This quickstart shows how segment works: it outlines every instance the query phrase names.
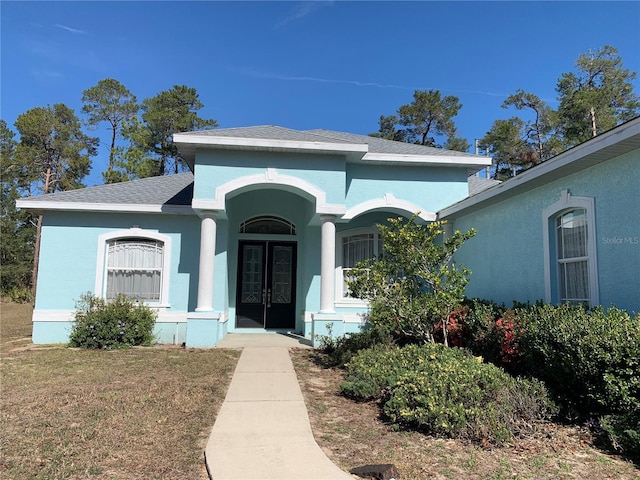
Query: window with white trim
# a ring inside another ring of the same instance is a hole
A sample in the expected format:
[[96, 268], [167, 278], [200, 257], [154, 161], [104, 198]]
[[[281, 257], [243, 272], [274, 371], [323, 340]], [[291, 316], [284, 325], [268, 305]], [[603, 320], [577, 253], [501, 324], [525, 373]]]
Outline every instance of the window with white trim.
[[587, 248], [588, 231], [586, 214], [586, 210], [580, 208], [563, 212], [556, 217], [556, 243], [559, 298], [560, 302], [579, 303], [590, 304], [589, 258]]
[[374, 258], [378, 258], [383, 252], [381, 235], [377, 231], [371, 230], [364, 232], [355, 232], [351, 233], [347, 232], [341, 236], [341, 258], [342, 272], [341, 293], [339, 296], [343, 298], [349, 298], [349, 293], [347, 281], [353, 278], [351, 273], [358, 263]]
[[143, 301], [156, 303], [160, 302], [162, 289], [164, 243], [158, 240], [141, 238], [121, 238], [108, 241], [107, 251], [105, 299], [110, 300], [121, 294]]
[[171, 258], [171, 237], [155, 231], [132, 227], [131, 229], [108, 232], [98, 237], [98, 253], [97, 257], [95, 291], [97, 295], [108, 300], [115, 298], [118, 294], [122, 294], [157, 307], [168, 307], [169, 287]]
[[549, 303], [570, 303], [583, 304], [593, 307], [599, 303], [595, 212], [595, 203], [593, 197], [584, 197], [572, 196], [568, 190], [563, 190], [559, 200], [542, 211], [544, 250], [545, 301]]

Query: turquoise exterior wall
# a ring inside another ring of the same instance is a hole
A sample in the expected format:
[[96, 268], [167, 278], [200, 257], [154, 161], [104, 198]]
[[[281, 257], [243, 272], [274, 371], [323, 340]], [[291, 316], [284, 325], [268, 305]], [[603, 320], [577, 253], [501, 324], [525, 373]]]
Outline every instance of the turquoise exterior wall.
[[279, 175], [286, 175], [295, 177], [310, 183], [325, 192], [328, 203], [344, 203], [344, 197], [346, 177], [345, 170], [345, 159], [339, 156], [331, 155], [256, 152], [212, 151], [198, 151], [196, 158], [195, 172], [194, 199], [213, 199], [215, 194], [215, 188], [228, 182], [242, 177], [259, 174], [264, 174], [267, 168], [274, 168]]
[[99, 236], [127, 229], [137, 225], [141, 230], [155, 231], [171, 238], [170, 264], [166, 272], [169, 276], [169, 306], [160, 310], [160, 316], [167, 315], [172, 318], [157, 322], [154, 332], [160, 343], [184, 343], [186, 336], [186, 326], [180, 315], [194, 309], [197, 301], [197, 288], [200, 222], [197, 216], [68, 212], [51, 211], [44, 215], [43, 222], [38, 283], [34, 313], [33, 334], [34, 344], [66, 343], [72, 326], [72, 315], [82, 294], [88, 292], [95, 293]]
[[170, 309], [176, 311], [187, 311], [196, 307], [200, 222], [197, 216], [124, 214], [65, 212], [47, 212], [43, 220], [42, 237], [38, 283], [35, 308], [39, 310], [73, 310], [76, 302], [84, 292], [93, 292], [95, 283], [98, 248], [98, 237], [102, 234], [128, 229], [135, 225], [144, 230], [156, 231], [171, 237], [171, 264], [168, 270], [170, 286], [169, 297]]
[[485, 208], [454, 220], [454, 228], [465, 231], [472, 227], [477, 229], [477, 235], [463, 246], [455, 258], [472, 270], [467, 296], [493, 300], [510, 306], [514, 300], [534, 302], [545, 298], [543, 218], [543, 210], [559, 201], [562, 190], [568, 190], [573, 197], [592, 197], [595, 201], [595, 234], [598, 275], [599, 303], [605, 306], [615, 305], [631, 311], [640, 312], [640, 191], [638, 185], [638, 173], [640, 169], [640, 150], [636, 150], [521, 194], [508, 200]]
[[447, 168], [433, 167], [429, 168], [397, 165], [375, 165], [347, 164], [347, 181], [345, 201], [347, 209], [371, 199], [379, 199], [387, 193], [392, 193], [396, 198], [411, 202], [431, 212], [435, 212], [468, 196], [467, 175], [466, 168]]

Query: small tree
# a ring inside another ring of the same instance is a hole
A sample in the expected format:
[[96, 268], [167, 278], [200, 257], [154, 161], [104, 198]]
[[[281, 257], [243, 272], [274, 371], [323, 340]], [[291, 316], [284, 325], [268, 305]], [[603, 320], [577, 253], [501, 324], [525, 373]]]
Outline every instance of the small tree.
[[374, 327], [390, 331], [394, 334], [413, 338], [421, 342], [435, 343], [434, 334], [437, 328], [442, 328], [444, 343], [448, 345], [447, 325], [450, 313], [464, 300], [464, 291], [468, 282], [469, 270], [452, 262], [453, 254], [469, 239], [475, 235], [475, 229], [464, 233], [457, 231], [443, 241], [445, 221], [434, 222], [424, 225], [417, 224], [415, 215], [408, 220], [401, 218], [389, 219], [389, 225], [378, 225], [383, 239], [383, 257], [360, 264], [354, 271], [354, 279], [348, 282], [352, 296], [369, 300], [371, 309], [370, 321]]

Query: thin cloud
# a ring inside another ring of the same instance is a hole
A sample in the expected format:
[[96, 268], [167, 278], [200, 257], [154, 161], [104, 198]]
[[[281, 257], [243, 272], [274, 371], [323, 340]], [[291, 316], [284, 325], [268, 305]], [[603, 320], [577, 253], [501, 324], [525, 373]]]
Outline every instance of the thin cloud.
[[296, 5], [296, 7], [291, 14], [276, 24], [273, 28], [280, 28], [290, 23], [301, 19], [311, 15], [320, 9], [329, 6], [333, 5], [333, 1], [315, 1], [313, 2], [306, 2]]
[[[242, 74], [258, 78], [262, 78], [286, 81], [311, 82], [351, 85], [361, 87], [371, 87], [385, 89], [392, 89], [412, 91], [426, 89], [423, 87], [413, 87], [404, 85], [386, 84], [377, 82], [357, 80], [347, 80], [318, 77], [304, 76], [297, 76], [268, 72], [257, 71], [248, 69], [236, 70]], [[465, 89], [457, 89], [445, 88], [440, 90], [444, 92], [459, 93], [463, 93], [495, 97], [506, 97], [509, 95], [503, 93]]]
[[293, 76], [276, 73], [264, 72], [259, 72], [247, 69], [238, 71], [240, 73], [257, 78], [264, 78], [277, 80], [311, 82], [321, 83], [344, 84], [367, 87], [386, 88], [411, 90], [411, 87], [389, 84], [383, 84], [376, 82], [353, 80], [346, 80], [305, 76]]
[[76, 29], [73, 28], [65, 25], [59, 24], [58, 24], [53, 25], [57, 28], [59, 28], [75, 34], [87, 34], [87, 32], [82, 30]]

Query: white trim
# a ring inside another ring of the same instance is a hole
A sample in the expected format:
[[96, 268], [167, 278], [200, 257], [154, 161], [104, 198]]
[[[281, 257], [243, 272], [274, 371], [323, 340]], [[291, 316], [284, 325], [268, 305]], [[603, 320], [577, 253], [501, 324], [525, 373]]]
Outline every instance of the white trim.
[[106, 286], [106, 268], [107, 245], [108, 241], [119, 238], [130, 238], [151, 239], [163, 242], [163, 265], [161, 290], [159, 302], [147, 303], [151, 308], [165, 308], [169, 307], [168, 303], [169, 293], [169, 285], [171, 270], [171, 237], [152, 230], [141, 229], [137, 227], [133, 227], [127, 230], [121, 230], [105, 233], [98, 236], [98, 241], [96, 271], [94, 290], [94, 295], [104, 298]]
[[[550, 256], [550, 242], [555, 240], [555, 230], [553, 240], [550, 236], [549, 224], [557, 215], [566, 210], [577, 208], [585, 209], [587, 220], [587, 249], [589, 276], [590, 306], [594, 306], [599, 304], [599, 295], [597, 261], [595, 206], [594, 198], [590, 197], [577, 197], [571, 196], [568, 190], [563, 190], [558, 201], [543, 210], [542, 214], [543, 232], [544, 280], [545, 284], [545, 302], [551, 303], [553, 298], [551, 288], [551, 272], [556, 269], [557, 259]], [[552, 269], [552, 262], [555, 267]]]
[[355, 313], [343, 314], [341, 315], [343, 319], [344, 323], [360, 323], [358, 324], [366, 323], [366, 321], [364, 317], [366, 315], [366, 311], [362, 313]]
[[480, 168], [492, 165], [492, 157], [482, 157], [447, 155], [427, 155], [405, 154], [395, 154], [368, 152], [361, 160], [357, 160], [352, 163], [358, 163], [401, 164], [425, 165], [436, 166], [449, 166], [473, 168]]
[[30, 197], [34, 199], [24, 198], [16, 200], [16, 207], [31, 210], [53, 210], [76, 211], [108, 212], [131, 213], [154, 213], [173, 214], [192, 215], [194, 212], [191, 206], [179, 205], [145, 204], [128, 204], [120, 203], [116, 204], [104, 203], [74, 202], [34, 200], [36, 197]]
[[340, 216], [344, 214], [346, 210], [345, 205], [327, 203], [325, 192], [314, 185], [297, 177], [279, 174], [275, 168], [267, 168], [264, 173], [257, 174], [240, 177], [218, 186], [215, 190], [214, 199], [194, 199], [191, 207], [195, 210], [210, 210], [225, 211], [227, 195], [252, 186], [265, 185], [281, 186], [290, 191], [292, 190], [297, 194], [305, 198], [310, 201], [314, 201], [316, 206], [316, 213], [321, 214], [327, 214]]
[[342, 216], [342, 220], [350, 220], [362, 214], [377, 210], [387, 210], [392, 212], [412, 215], [419, 212], [419, 217], [425, 221], [436, 221], [436, 212], [425, 211], [415, 204], [405, 200], [398, 199], [391, 193], [385, 193], [384, 197], [366, 201], [348, 209], [344, 216]]
[[75, 310], [44, 310], [34, 309], [32, 315], [32, 322], [71, 322], [75, 321], [75, 316], [74, 318]]
[[184, 133], [178, 133], [173, 135], [173, 142], [179, 145], [195, 145], [229, 147], [235, 147], [247, 149], [274, 150], [287, 150], [321, 152], [330, 153], [366, 153], [368, 150], [368, 144], [324, 142], [297, 141], [276, 139], [262, 138], [233, 137]]
[[[339, 298], [335, 303], [336, 308], [368, 308], [370, 304], [368, 301], [349, 297], [345, 298]], [[336, 280], [341, 279], [342, 281], [342, 277], [337, 277]]]
[[[34, 309], [32, 316], [32, 322], [75, 322], [75, 310], [44, 310]], [[169, 312], [154, 305], [149, 307], [157, 313], [156, 323], [186, 323], [187, 319], [187, 312]]]

